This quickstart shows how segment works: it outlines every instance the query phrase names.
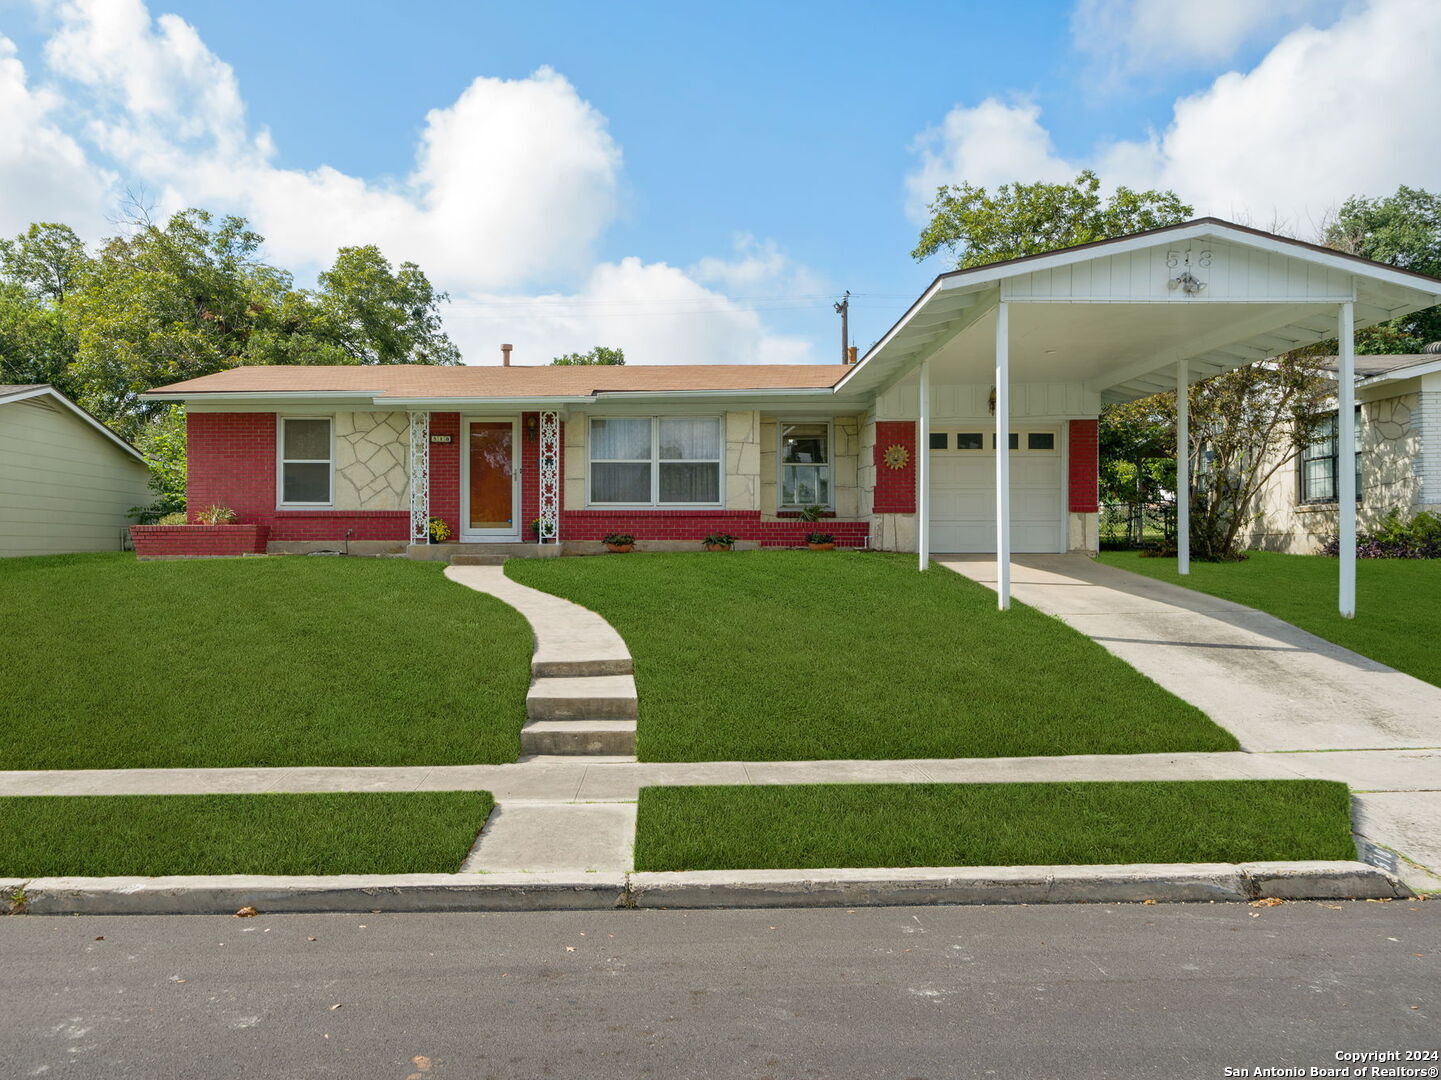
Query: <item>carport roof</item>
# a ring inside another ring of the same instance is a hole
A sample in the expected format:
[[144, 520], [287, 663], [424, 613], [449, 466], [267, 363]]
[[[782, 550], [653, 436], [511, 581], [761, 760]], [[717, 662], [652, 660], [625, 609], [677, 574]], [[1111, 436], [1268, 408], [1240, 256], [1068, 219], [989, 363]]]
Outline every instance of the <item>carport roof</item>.
[[1012, 382], [1080, 381], [1107, 401], [1126, 401], [1175, 387], [1176, 362], [1185, 361], [1194, 380], [1336, 336], [1337, 306], [1352, 300], [1358, 329], [1441, 303], [1441, 279], [1211, 217], [1125, 236], [941, 274], [836, 387], [837, 395], [858, 396], [879, 392], [912, 374], [923, 360], [930, 360], [933, 381], [989, 382], [995, 361], [994, 332], [998, 301], [1007, 300]]

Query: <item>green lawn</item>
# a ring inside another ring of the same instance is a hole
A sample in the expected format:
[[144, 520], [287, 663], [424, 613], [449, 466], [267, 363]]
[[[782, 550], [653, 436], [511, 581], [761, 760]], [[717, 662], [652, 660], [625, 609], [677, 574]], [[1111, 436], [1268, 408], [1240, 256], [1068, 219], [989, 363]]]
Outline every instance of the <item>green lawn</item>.
[[332, 875], [351, 874], [456, 873], [494, 805], [489, 792], [448, 792], [0, 797], [0, 876], [27, 878], [43, 876], [142, 876], [224, 874]]
[[1175, 572], [1175, 558], [1141, 558], [1137, 552], [1102, 552], [1100, 562], [1260, 609], [1335, 643], [1433, 684], [1441, 684], [1441, 563], [1428, 560], [1395, 559], [1357, 560], [1357, 617], [1343, 620], [1337, 612], [1338, 560], [1328, 557], [1255, 552], [1242, 562], [1214, 563], [1192, 562], [1191, 574], [1183, 578]]
[[1347, 787], [1334, 781], [1214, 781], [949, 784], [842, 784], [743, 786], [648, 787], [640, 795], [634, 864], [639, 871], [856, 867], [1046, 865], [1354, 859]]
[[451, 764], [513, 762], [518, 752], [533, 640], [528, 623], [508, 605], [442, 578], [443, 566], [400, 559], [291, 557], [143, 562], [118, 554], [0, 559], [0, 624], [6, 631], [0, 666], [0, 769]]
[[573, 600], [604, 615], [624, 637], [635, 659], [639, 699], [638, 749], [642, 760], [669, 761], [1006, 756], [1235, 750], [1237, 741], [1207, 718], [1061, 622], [1018, 604], [1007, 614], [996, 611], [994, 593], [944, 568], [917, 572], [913, 556], [847, 552], [763, 551], [755, 552], [653, 554], [507, 562], [506, 573], [520, 582]]

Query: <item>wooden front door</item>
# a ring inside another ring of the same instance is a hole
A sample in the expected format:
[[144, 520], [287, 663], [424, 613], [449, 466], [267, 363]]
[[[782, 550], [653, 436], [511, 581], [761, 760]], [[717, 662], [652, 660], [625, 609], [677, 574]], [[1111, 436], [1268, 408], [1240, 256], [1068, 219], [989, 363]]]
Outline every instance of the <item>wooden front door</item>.
[[518, 425], [515, 419], [482, 420], [465, 421], [465, 453], [463, 459], [463, 499], [461, 540], [474, 542], [520, 540], [519, 470], [516, 458]]

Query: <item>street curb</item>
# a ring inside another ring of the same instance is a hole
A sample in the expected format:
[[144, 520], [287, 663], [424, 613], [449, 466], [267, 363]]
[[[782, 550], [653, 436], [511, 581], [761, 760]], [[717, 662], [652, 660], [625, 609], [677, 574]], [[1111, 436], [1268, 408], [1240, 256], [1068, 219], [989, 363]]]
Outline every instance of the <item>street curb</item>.
[[1284, 899], [1392, 899], [1412, 894], [1395, 876], [1363, 863], [1346, 861], [1214, 864], [713, 871], [654, 873], [538, 873], [341, 876], [209, 876], [9, 879], [0, 882], [16, 915], [72, 915], [233, 914], [245, 907], [261, 913], [481, 912], [569, 910], [848, 907], [868, 906], [1246, 901], [1266, 897]]
[[1380, 899], [1411, 895], [1395, 877], [1363, 863], [1346, 861], [1227, 864], [1169, 864], [1070, 866], [723, 871], [630, 874], [629, 906], [641, 908], [722, 908], [1077, 903], [1245, 901], [1272, 896], [1282, 899]]
[[484, 912], [612, 909], [624, 903], [626, 881], [623, 872], [605, 873], [447, 874], [324, 876], [187, 876], [144, 878], [39, 878], [23, 883], [23, 912], [28, 915], [195, 914], [233, 914], [245, 906], [267, 913], [463, 912]]

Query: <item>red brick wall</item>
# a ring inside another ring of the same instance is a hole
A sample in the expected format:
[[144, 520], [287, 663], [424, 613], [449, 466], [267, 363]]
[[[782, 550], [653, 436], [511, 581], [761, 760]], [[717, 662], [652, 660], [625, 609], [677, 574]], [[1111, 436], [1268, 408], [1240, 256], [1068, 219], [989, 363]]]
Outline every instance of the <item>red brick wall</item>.
[[[875, 479], [873, 513], [914, 513], [916, 509], [916, 423], [909, 421], [877, 421], [876, 426], [876, 441], [874, 449]], [[893, 469], [885, 464], [885, 452], [892, 445], [901, 445], [907, 450], [907, 463], [903, 469]]]
[[451, 435], [451, 442], [447, 444], [431, 443], [429, 457], [429, 516], [442, 518], [450, 526], [453, 540], [458, 540], [461, 526], [460, 496], [462, 439], [460, 414], [451, 412], [435, 412], [430, 415], [429, 431], [431, 435]]
[[218, 526], [187, 525], [177, 526], [139, 525], [130, 527], [137, 557], [142, 559], [173, 556], [236, 556], [246, 554], [264, 554], [266, 546], [268, 530], [266, 526], [237, 524]]
[[1068, 443], [1069, 447], [1068, 476], [1069, 510], [1076, 513], [1093, 513], [1099, 510], [1098, 472], [1099, 468], [1098, 421], [1093, 419], [1069, 420]]
[[276, 418], [274, 413], [190, 413], [187, 417], [188, 451], [187, 499], [191, 522], [199, 511], [215, 503], [234, 509], [238, 523], [266, 525], [270, 541], [331, 540], [359, 540], [406, 540], [409, 529], [409, 511], [277, 510]]
[[639, 540], [689, 540], [698, 544], [710, 532], [727, 532], [740, 540], [755, 541], [766, 547], [803, 546], [807, 532], [825, 532], [833, 534], [840, 546], [858, 547], [864, 545], [869, 529], [867, 522], [828, 520], [815, 523], [796, 521], [762, 521], [760, 511], [712, 510], [563, 510], [561, 534], [565, 540], [599, 540], [611, 532], [629, 533]]

